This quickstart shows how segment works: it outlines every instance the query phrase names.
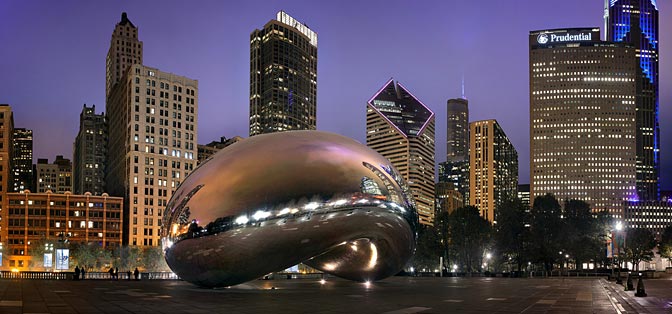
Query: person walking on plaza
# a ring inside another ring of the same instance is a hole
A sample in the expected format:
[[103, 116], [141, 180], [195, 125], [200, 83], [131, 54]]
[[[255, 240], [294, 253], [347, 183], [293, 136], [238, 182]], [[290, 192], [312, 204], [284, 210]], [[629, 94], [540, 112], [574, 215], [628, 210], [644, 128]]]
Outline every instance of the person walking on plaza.
[[118, 266], [115, 270], [115, 279], [118, 280], [119, 278], [119, 273]]
[[136, 267], [134, 271], [134, 276], [135, 280], [139, 280], [139, 271], [137, 267]]
[[79, 280], [80, 272], [80, 270], [78, 266], [76, 266], [74, 270], [74, 280]]
[[110, 280], [112, 280], [114, 277], [114, 269], [115, 268], [111, 267], [110, 268], [108, 271], [108, 272], [110, 276]]
[[81, 271], [81, 279], [84, 280], [85, 278], [86, 271], [84, 266], [80, 267]]

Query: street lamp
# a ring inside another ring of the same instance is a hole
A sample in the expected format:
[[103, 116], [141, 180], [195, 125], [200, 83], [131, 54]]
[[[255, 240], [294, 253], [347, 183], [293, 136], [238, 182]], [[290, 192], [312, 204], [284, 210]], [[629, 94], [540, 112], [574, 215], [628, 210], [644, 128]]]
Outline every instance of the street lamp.
[[487, 252], [485, 256], [486, 260], [485, 266], [488, 268], [485, 270], [489, 272], [489, 267], [490, 269], [489, 264], [490, 264], [489, 260], [490, 260], [492, 256], [491, 253]]
[[615, 257], [619, 258], [617, 265], [618, 266], [616, 283], [618, 284], [622, 284], [622, 282], [620, 274], [621, 265], [620, 264], [621, 260], [620, 259], [620, 247], [618, 244], [618, 235], [623, 228], [622, 222], [618, 221], [615, 226], [616, 234], [616, 235], [611, 237], [615, 240], [616, 246], [616, 252]]

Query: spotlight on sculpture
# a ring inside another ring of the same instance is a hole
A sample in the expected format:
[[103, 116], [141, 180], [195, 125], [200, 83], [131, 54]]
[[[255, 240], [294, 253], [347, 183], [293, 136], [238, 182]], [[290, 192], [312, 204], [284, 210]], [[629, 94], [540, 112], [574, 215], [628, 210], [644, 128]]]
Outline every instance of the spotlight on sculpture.
[[365, 146], [347, 137], [320, 131], [290, 131], [255, 136], [227, 147], [204, 162], [182, 182], [170, 201], [163, 216], [162, 244], [166, 260], [173, 271], [184, 280], [203, 287], [219, 287], [235, 285], [302, 263], [335, 276], [363, 282], [379, 280], [395, 274], [403, 268], [414, 252], [418, 217], [411, 195], [401, 176], [384, 157]]

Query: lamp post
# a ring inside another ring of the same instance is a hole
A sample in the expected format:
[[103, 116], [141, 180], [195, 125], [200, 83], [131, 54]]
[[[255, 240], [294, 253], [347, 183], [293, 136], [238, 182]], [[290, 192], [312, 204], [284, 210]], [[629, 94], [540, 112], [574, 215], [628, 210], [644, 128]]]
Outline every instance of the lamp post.
[[[615, 226], [616, 234], [615, 238], [616, 248], [616, 253], [614, 256], [618, 258], [618, 262], [620, 263], [620, 247], [618, 243], [618, 235], [623, 228], [621, 221], [617, 222]], [[622, 284], [622, 282], [620, 274], [620, 268], [621, 268], [620, 264], [617, 264], [618, 267], [617, 272], [617, 278], [616, 283], [618, 284]]]

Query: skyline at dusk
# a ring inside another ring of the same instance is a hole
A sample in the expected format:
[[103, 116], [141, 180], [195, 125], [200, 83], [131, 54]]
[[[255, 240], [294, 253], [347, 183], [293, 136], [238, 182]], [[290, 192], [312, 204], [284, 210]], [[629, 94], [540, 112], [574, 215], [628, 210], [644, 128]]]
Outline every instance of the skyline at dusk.
[[[250, 64], [250, 32], [263, 27], [281, 9], [307, 25], [318, 34], [317, 129], [341, 134], [366, 144], [366, 102], [391, 77], [403, 84], [436, 114], [436, 163], [446, 161], [446, 100], [461, 97], [464, 76], [470, 121], [496, 119], [518, 152], [520, 184], [529, 182], [529, 32], [534, 30], [579, 27], [599, 27], [604, 37], [603, 0], [554, 2], [525, 0], [512, 4], [494, 0], [455, 2], [433, 1], [413, 3], [399, 1], [333, 2], [290, 1], [284, 3], [261, 1], [240, 3], [201, 1], [196, 4], [176, 1], [110, 2], [65, 1], [55, 5], [46, 1], [10, 1], [0, 2], [0, 41], [4, 44], [0, 54], [0, 102], [12, 106], [16, 127], [34, 129], [34, 158], [48, 158], [51, 162], [57, 154], [70, 158], [83, 104], [95, 104], [97, 114], [105, 110], [105, 57], [110, 44], [110, 34], [124, 11], [138, 28], [138, 37], [144, 44], [144, 65], [199, 80], [198, 143], [207, 143], [220, 137], [248, 136]], [[672, 61], [672, 4], [659, 0], [660, 24], [660, 75], [661, 189], [672, 189], [671, 167], [672, 163]]]

